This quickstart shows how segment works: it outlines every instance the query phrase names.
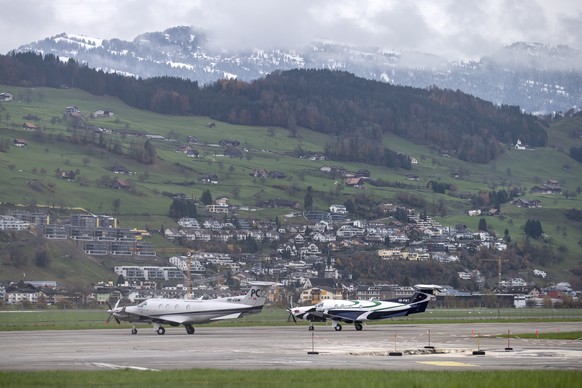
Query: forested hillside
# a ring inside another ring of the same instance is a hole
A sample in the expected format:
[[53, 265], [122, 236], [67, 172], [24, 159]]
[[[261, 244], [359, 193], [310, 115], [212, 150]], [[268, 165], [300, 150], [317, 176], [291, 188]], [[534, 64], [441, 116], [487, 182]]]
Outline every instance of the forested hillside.
[[299, 126], [334, 136], [325, 149], [331, 158], [407, 168], [406, 163], [399, 159], [396, 151], [378, 147], [382, 135], [389, 132], [419, 144], [430, 145], [436, 149], [444, 150], [464, 161], [486, 163], [497, 158], [503, 149], [503, 144], [515, 143], [518, 139], [531, 146], [544, 146], [547, 141], [547, 134], [542, 123], [532, 115], [522, 114], [517, 106], [497, 106], [461, 92], [434, 88], [428, 90], [397, 86], [366, 80], [345, 72], [322, 70], [294, 70], [273, 73], [262, 79], [249, 83], [233, 80], [222, 80], [201, 89], [195, 82], [169, 77], [138, 79], [94, 70], [70, 60], [65, 64], [53, 55], [42, 56], [31, 53], [0, 56], [0, 83], [22, 86], [77, 87], [96, 95], [109, 95], [118, 97], [130, 106], [165, 114], [182, 115], [202, 115], [237, 124], [286, 127], [293, 135]]

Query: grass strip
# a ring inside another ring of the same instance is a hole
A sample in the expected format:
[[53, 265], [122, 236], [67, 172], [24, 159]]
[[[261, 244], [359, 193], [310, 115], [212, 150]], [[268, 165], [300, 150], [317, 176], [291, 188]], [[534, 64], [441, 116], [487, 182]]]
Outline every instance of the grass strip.
[[472, 388], [489, 387], [535, 388], [540, 387], [574, 387], [582, 384], [582, 372], [578, 371], [530, 370], [508, 371], [417, 371], [344, 370], [254, 370], [250, 371], [236, 370], [193, 369], [189, 370], [151, 371], [123, 370], [99, 371], [0, 372], [0, 386], [5, 387], [74, 387], [78, 386], [89, 387], [113, 386], [134, 387], [154, 386], [159, 387], [193, 386], [216, 387], [271, 387], [275, 385], [279, 388], [308, 386], [313, 387], [382, 387], [391, 386], [444, 388], [467, 387], [469, 383]]

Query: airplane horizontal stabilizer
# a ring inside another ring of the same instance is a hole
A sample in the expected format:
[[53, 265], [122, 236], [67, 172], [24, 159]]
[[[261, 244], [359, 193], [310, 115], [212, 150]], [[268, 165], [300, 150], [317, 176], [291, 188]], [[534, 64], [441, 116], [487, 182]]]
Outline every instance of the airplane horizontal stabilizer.
[[211, 319], [211, 321], [221, 320], [234, 319], [239, 318], [241, 315], [241, 313], [233, 313], [227, 315], [216, 317]]

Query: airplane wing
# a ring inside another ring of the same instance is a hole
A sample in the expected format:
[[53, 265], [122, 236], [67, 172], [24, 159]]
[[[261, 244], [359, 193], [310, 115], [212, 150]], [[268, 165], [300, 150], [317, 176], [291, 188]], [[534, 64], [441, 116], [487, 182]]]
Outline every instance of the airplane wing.
[[182, 324], [187, 323], [190, 319], [191, 321], [191, 316], [187, 315], [179, 315], [173, 314], [171, 315], [163, 315], [159, 316], [154, 319], [150, 317], [149, 318], [153, 320], [168, 323]]
[[361, 320], [361, 314], [367, 311], [357, 310], [341, 309], [343, 310], [329, 310], [323, 314], [323, 317], [334, 320], [338, 321], [351, 322]]

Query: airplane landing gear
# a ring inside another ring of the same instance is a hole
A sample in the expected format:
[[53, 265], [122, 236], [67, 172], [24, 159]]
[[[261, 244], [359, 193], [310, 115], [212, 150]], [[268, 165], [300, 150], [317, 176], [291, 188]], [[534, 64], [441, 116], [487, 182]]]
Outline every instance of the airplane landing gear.
[[309, 329], [309, 331], [313, 331], [314, 329], [314, 325], [309, 325], [308, 331]]
[[133, 327], [131, 331], [132, 336], [133, 335], [136, 335], [137, 333], [137, 328], [135, 327]]
[[154, 323], [154, 329], [158, 335], [164, 335], [165, 333], [165, 329], [158, 323]]
[[361, 331], [363, 329], [363, 325], [361, 323], [357, 322], [355, 323], [354, 324], [355, 328], [357, 331]]
[[195, 330], [193, 326], [189, 325], [185, 325], [185, 327], [187, 334], [192, 335], [190, 334], [194, 334]]
[[341, 331], [342, 329], [341, 323], [340, 325], [339, 323], [334, 327], [336, 331]]

